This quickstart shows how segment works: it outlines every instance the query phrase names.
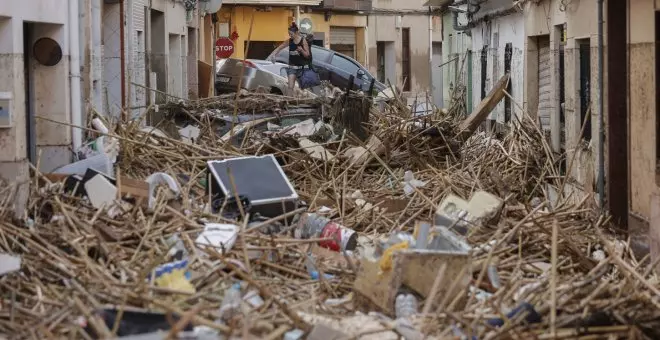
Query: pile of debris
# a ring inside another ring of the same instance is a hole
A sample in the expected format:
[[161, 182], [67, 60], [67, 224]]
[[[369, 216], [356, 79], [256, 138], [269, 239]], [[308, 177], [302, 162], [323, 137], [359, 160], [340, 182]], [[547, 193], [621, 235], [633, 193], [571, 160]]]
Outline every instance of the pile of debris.
[[28, 215], [21, 221], [12, 220], [9, 200], [0, 205], [0, 292], [0, 332], [15, 338], [106, 338], [145, 335], [154, 339], [163, 337], [285, 339], [493, 338], [499, 336], [574, 338], [582, 335], [626, 337], [641, 335], [654, 338], [660, 325], [659, 283], [647, 258], [637, 261], [627, 245], [610, 233], [607, 220], [595, 212], [592, 197], [582, 195], [560, 175], [544, 136], [529, 116], [515, 122], [502, 140], [475, 131], [491, 98], [464, 121], [459, 113], [439, 111], [417, 118], [399, 102], [377, 109], [370, 104], [371, 99], [354, 94], [299, 102], [287, 97], [253, 94], [235, 100], [224, 97], [203, 101], [163, 105], [147, 113], [155, 127], [145, 128], [138, 122], [117, 125], [111, 133], [100, 120], [94, 125], [100, 136], [82, 160], [52, 174], [35, 173]]

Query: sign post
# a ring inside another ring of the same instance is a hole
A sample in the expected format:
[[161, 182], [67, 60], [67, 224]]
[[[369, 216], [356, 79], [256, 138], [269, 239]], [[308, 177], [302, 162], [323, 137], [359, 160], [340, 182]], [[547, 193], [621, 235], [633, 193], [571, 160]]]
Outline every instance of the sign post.
[[222, 37], [218, 39], [217, 40], [215, 45], [216, 57], [220, 59], [224, 58], [228, 58], [233, 54], [234, 50], [234, 44], [232, 40], [227, 37]]
[[311, 19], [307, 18], [303, 18], [300, 22], [299, 26], [302, 34], [309, 34], [313, 32], [313, 25]]

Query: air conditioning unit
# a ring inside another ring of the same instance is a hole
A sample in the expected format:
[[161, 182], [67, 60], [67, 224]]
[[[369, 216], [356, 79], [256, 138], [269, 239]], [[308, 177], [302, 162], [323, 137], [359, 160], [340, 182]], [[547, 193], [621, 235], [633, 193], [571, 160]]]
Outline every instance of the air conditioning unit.
[[397, 15], [396, 17], [395, 15], [395, 28], [397, 29], [401, 29], [402, 25], [402, 17], [401, 15]]

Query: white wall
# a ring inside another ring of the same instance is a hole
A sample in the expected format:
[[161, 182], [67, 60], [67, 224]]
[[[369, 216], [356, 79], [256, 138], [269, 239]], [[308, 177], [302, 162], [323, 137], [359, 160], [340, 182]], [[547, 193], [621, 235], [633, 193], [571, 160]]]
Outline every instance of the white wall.
[[[120, 38], [120, 16], [118, 4], [108, 5], [103, 5], [102, 26], [104, 47], [103, 52], [103, 86], [104, 99], [102, 106], [110, 117], [119, 118], [120, 114], [120, 109], [123, 105], [121, 95], [121, 68], [126, 67], [124, 86], [128, 89], [128, 103], [132, 108], [131, 115], [134, 119], [144, 112], [148, 105], [147, 100], [147, 75], [146, 71], [150, 34], [148, 25], [150, 18], [145, 16], [145, 9], [151, 2], [151, 9], [163, 12], [165, 19], [165, 29], [163, 41], [151, 41], [151, 46], [164, 46], [164, 53], [163, 58], [168, 61], [163, 74], [168, 78], [166, 81], [167, 87], [162, 90], [179, 97], [187, 98], [188, 90], [187, 74], [189, 68], [181, 66], [187, 64], [188, 48], [184, 45], [187, 41], [188, 26], [198, 26], [193, 16], [188, 22], [185, 8], [181, 2], [173, 2], [169, 0], [128, 0], [129, 6], [125, 6], [127, 22], [125, 28], [126, 41], [124, 45], [124, 49], [126, 64], [122, 65], [121, 61]], [[177, 46], [170, 46], [170, 36], [178, 36], [171, 41], [176, 41]], [[156, 88], [156, 84], [150, 84], [150, 88]], [[168, 56], [172, 53], [176, 54], [175, 58]]]
[[[11, 106], [13, 126], [9, 128], [0, 128], [0, 182], [20, 184], [13, 203], [16, 215], [23, 213], [29, 190], [29, 169], [26, 148], [28, 141], [26, 130], [26, 86], [24, 73], [26, 61], [31, 70], [35, 95], [30, 99], [37, 114], [65, 123], [70, 122], [70, 101], [69, 92], [70, 88], [68, 38], [69, 23], [68, 6], [61, 0], [24, 0], [18, 1], [0, 0], [0, 92], [11, 92], [13, 99]], [[50, 124], [35, 121], [32, 126], [35, 130], [34, 134], [36, 147], [44, 152], [45, 161], [41, 164], [42, 169], [51, 168], [55, 164], [69, 161], [71, 157], [70, 153], [64, 152], [70, 146], [71, 140], [70, 135], [71, 129], [62, 125]], [[33, 43], [37, 38], [50, 37], [62, 47], [63, 57], [56, 66], [49, 67], [38, 65], [32, 60], [25, 60], [23, 44], [24, 40], [23, 22], [31, 22], [34, 31], [28, 43]], [[59, 132], [54, 135], [53, 130]]]
[[[486, 87], [486, 95], [491, 90], [493, 85], [504, 75], [505, 48], [507, 43], [512, 43], [513, 53], [511, 63], [511, 73], [512, 97], [521, 105], [523, 101], [525, 32], [524, 33], [524, 17], [520, 12], [506, 16], [500, 17], [484, 22], [472, 29], [473, 75], [472, 97], [474, 108], [481, 100], [481, 52], [485, 44], [488, 46]], [[494, 119], [501, 123], [504, 123], [504, 100], [502, 100], [488, 118]], [[512, 114], [520, 114], [516, 104], [511, 102]]]

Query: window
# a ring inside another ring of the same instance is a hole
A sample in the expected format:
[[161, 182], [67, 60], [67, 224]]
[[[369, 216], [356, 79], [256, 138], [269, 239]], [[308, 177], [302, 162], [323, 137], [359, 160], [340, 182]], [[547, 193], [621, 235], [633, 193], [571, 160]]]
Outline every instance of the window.
[[357, 65], [348, 59], [339, 55], [335, 54], [332, 59], [331, 64], [333, 66], [346, 72], [350, 75], [352, 75], [357, 76], [357, 72], [359, 68]]
[[381, 41], [377, 41], [377, 78], [380, 82], [385, 83], [385, 43]]
[[326, 62], [330, 56], [330, 52], [324, 49], [311, 47], [312, 55], [313, 60], [321, 62]]

